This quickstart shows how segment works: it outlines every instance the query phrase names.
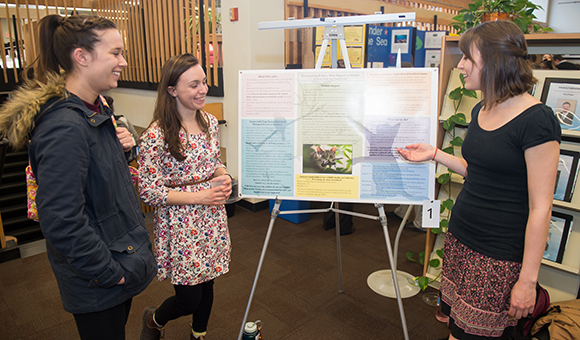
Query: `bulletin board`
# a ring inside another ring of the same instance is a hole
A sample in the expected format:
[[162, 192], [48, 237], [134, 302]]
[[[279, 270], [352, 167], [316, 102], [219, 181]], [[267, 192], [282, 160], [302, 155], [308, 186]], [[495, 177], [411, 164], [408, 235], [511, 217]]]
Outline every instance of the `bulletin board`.
[[399, 157], [396, 148], [420, 142], [436, 145], [437, 123], [438, 68], [408, 69], [384, 69], [249, 70], [239, 72], [239, 129], [238, 133], [239, 179], [238, 188], [240, 198], [253, 198], [376, 203], [393, 204], [423, 204], [424, 199], [434, 200], [435, 162], [409, 163]]

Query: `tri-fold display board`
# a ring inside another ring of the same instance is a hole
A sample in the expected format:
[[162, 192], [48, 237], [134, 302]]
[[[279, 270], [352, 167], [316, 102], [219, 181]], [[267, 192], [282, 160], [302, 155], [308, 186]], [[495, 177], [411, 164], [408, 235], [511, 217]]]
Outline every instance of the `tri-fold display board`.
[[407, 69], [384, 69], [251, 70], [239, 72], [239, 186], [239, 195], [243, 198], [257, 198], [401, 204], [423, 204], [424, 200], [434, 200], [435, 166], [434, 162], [410, 163], [399, 157], [395, 148], [421, 142], [436, 145], [437, 121], [437, 100], [438, 68]]
[[446, 35], [446, 31], [422, 31], [410, 26], [402, 27], [387, 27], [375, 25], [367, 25], [367, 68], [380, 68], [393, 67], [396, 65], [397, 55], [400, 50], [401, 56], [401, 61], [409, 63], [415, 67], [439, 67], [441, 55], [442, 38]]

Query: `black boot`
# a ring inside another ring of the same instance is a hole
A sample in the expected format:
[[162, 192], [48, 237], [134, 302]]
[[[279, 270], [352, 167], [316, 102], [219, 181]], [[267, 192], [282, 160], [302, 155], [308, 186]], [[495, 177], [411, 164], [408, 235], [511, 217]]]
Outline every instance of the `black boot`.
[[159, 328], [153, 319], [153, 316], [156, 310], [155, 307], [146, 307], [143, 313], [142, 320], [142, 329], [140, 337], [140, 340], [158, 340], [163, 338], [163, 334], [162, 329]]

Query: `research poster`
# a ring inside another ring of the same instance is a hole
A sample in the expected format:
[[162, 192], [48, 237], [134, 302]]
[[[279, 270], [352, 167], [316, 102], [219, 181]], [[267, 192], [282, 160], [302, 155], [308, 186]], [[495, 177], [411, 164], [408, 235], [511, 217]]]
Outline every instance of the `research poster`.
[[418, 142], [436, 144], [437, 119], [437, 90], [438, 68], [405, 69], [383, 69], [261, 70], [239, 71], [239, 197], [401, 204], [422, 204], [425, 199], [434, 199], [435, 167], [434, 162], [410, 163], [400, 158], [395, 148]]

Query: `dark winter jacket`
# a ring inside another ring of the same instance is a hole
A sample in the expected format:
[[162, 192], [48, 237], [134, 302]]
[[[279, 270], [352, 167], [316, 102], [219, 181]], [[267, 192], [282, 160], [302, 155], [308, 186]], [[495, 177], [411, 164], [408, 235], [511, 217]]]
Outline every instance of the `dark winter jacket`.
[[[6, 132], [4, 115], [13, 113], [17, 120], [12, 123], [18, 126], [23, 120], [33, 122], [28, 129], [20, 127], [21, 132], [31, 131], [29, 150], [30, 162], [38, 184], [36, 200], [41, 229], [46, 239], [48, 256], [58, 283], [64, 308], [71, 313], [84, 313], [105, 310], [121, 303], [143, 291], [156, 275], [156, 265], [136, 190], [132, 184], [125, 156], [111, 120], [112, 110], [101, 106], [106, 114], [90, 111], [79, 98], [65, 91], [63, 87], [55, 91], [53, 86], [62, 86], [62, 78], [43, 88], [36, 89], [36, 102], [31, 99], [18, 103], [32, 94], [21, 94], [0, 111], [0, 129], [10, 138], [17, 139], [18, 134], [13, 131]], [[57, 94], [47, 101], [48, 93]], [[124, 277], [125, 284], [116, 285]], [[23, 141], [15, 140], [16, 144]]]

